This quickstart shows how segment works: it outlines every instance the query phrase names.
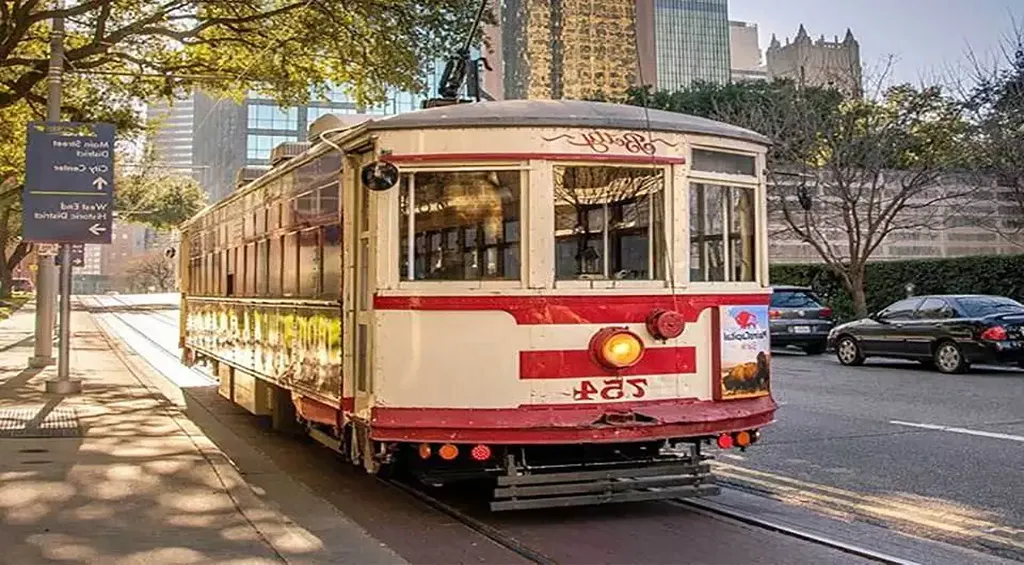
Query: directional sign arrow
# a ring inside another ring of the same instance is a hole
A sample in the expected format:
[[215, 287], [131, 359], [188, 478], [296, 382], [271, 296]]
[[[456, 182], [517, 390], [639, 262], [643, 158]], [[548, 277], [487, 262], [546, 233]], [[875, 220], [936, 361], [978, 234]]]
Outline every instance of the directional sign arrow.
[[92, 185], [98, 190], [102, 191], [108, 183], [106, 180], [100, 177], [96, 177], [92, 182]]
[[98, 235], [107, 229], [99, 224], [92, 224], [87, 230], [94, 235]]

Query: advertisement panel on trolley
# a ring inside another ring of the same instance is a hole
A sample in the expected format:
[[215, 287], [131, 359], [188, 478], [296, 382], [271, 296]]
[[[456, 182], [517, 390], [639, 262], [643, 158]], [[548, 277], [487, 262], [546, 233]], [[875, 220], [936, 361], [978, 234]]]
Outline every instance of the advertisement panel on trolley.
[[721, 394], [723, 398], [739, 398], [761, 396], [768, 393], [770, 377], [770, 338], [768, 305], [740, 305], [720, 308], [721, 322]]

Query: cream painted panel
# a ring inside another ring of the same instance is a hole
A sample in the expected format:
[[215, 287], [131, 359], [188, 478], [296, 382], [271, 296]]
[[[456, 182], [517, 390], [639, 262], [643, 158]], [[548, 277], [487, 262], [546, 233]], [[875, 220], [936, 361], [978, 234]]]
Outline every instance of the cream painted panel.
[[[666, 394], [657, 398], [687, 397], [691, 398], [710, 399], [712, 367], [710, 363], [711, 333], [710, 317], [702, 316], [697, 321], [686, 325], [683, 334], [676, 338], [663, 343], [650, 337], [644, 324], [596, 324], [519, 326], [520, 334], [526, 337], [519, 344], [519, 350], [584, 350], [588, 348], [591, 339], [600, 329], [611, 326], [625, 327], [640, 337], [647, 348], [692, 346], [696, 348], [696, 368], [693, 374], [677, 375], [678, 389], [667, 388], [660, 382], [658, 386]], [[557, 387], [565, 388], [565, 383], [577, 383], [584, 379], [556, 379], [548, 380], [534, 379], [529, 381], [535, 397], [534, 402], [556, 402], [546, 396], [552, 387], [544, 383], [554, 381]], [[674, 379], [674, 375], [651, 375], [648, 380], [654, 385], [655, 380]]]
[[377, 311], [377, 347], [375, 363], [376, 389], [376, 404], [382, 406], [499, 408], [517, 406], [528, 401], [529, 386], [519, 382], [518, 355], [515, 343], [517, 327], [513, 318], [504, 312], [459, 312]]
[[[612, 129], [603, 130], [568, 128], [523, 128], [483, 128], [437, 129], [379, 132], [381, 149], [390, 151], [397, 155], [452, 153], [554, 153], [590, 155], [619, 155], [633, 159], [648, 156], [632, 146], [628, 147], [614, 143], [605, 143], [599, 137], [607, 135], [619, 140], [632, 134], [639, 134], [635, 141], [647, 143], [647, 133]], [[654, 132], [655, 157], [685, 157], [688, 153], [684, 134]], [[721, 140], [723, 146], [727, 140]]]
[[[681, 398], [705, 398], [695, 391], [701, 388], [698, 375], [672, 375], [630, 376], [625, 378], [623, 387], [624, 397], [618, 400], [624, 402], [658, 400]], [[614, 402], [600, 397], [599, 393], [594, 395], [588, 400], [574, 400], [573, 389], [579, 389], [583, 381], [590, 382], [599, 392], [605, 385], [604, 381], [612, 383], [618, 380], [610, 377], [605, 379], [601, 378], [573, 379], [547, 379], [531, 381], [531, 404], [590, 404]], [[630, 381], [636, 382], [643, 390], [642, 396], [637, 396], [638, 390]]]
[[[594, 334], [608, 324], [564, 325], [517, 325], [511, 316], [503, 312], [473, 312], [377, 311], [378, 348], [375, 368], [376, 404], [397, 407], [464, 407], [485, 408], [512, 407], [528, 403], [564, 403], [572, 400], [571, 393], [585, 378], [519, 380], [519, 352], [534, 350], [585, 350]], [[692, 345], [696, 348], [696, 373], [680, 375], [649, 375], [647, 400], [672, 397], [710, 399], [712, 371], [709, 310], [696, 322], [688, 324], [680, 337], [663, 344], [651, 340], [642, 324], [625, 324], [629, 329], [641, 337], [649, 348]], [[602, 377], [588, 378], [597, 386]]]

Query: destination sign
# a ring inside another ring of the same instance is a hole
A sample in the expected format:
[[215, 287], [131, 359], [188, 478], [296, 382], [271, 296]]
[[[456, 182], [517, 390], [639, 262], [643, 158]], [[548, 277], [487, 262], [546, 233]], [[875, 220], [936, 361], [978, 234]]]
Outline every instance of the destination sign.
[[113, 172], [115, 129], [112, 124], [32, 122], [28, 128], [28, 138], [23, 213], [23, 240], [32, 242], [110, 244], [111, 238], [114, 186]]

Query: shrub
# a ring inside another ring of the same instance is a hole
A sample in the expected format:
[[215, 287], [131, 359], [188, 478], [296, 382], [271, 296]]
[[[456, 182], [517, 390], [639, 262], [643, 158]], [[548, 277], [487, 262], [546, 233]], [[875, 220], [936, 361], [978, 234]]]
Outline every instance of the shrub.
[[[869, 312], [875, 312], [898, 300], [906, 297], [906, 283], [914, 283], [914, 294], [988, 294], [1004, 296], [1024, 302], [1024, 255], [1003, 255], [940, 259], [916, 260], [871, 263], [867, 264], [865, 290]], [[772, 284], [786, 284], [810, 286], [834, 309], [837, 320], [845, 321], [853, 318], [852, 300], [837, 277], [823, 265], [786, 265], [771, 265], [770, 274]]]

